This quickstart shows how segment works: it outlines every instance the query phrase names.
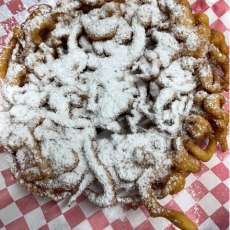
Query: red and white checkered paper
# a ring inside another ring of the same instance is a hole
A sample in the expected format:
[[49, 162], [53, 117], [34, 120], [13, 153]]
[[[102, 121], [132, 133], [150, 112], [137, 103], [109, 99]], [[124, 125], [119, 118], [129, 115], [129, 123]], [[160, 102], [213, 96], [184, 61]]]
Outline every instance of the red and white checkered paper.
[[[175, 230], [176, 228], [163, 218], [151, 218], [145, 208], [141, 207], [136, 210], [127, 210], [125, 220], [115, 219], [110, 216], [103, 210], [92, 205], [85, 197], [81, 196], [77, 199], [76, 204], [70, 208], [59, 203], [38, 197], [29, 193], [21, 186], [16, 184], [15, 180], [10, 171], [8, 161], [9, 156], [5, 153], [0, 153], [0, 229], [15, 230], [40, 229], [44, 230], [48, 229], [63, 230], [69, 229], [82, 230], [113, 230]], [[228, 167], [230, 162], [230, 156], [229, 151], [223, 154], [219, 149], [216, 154], [208, 163], [203, 164], [201, 172], [191, 175], [187, 178], [186, 187], [183, 191], [173, 196], [166, 197], [161, 203], [174, 209], [181, 210], [185, 213], [198, 224], [200, 230], [225, 230], [229, 229], [229, 184], [230, 180]], [[15, 24], [23, 22], [28, 13], [28, 8], [38, 3], [54, 3], [55, 0], [40, 1], [38, 0], [0, 0], [0, 50], [4, 45], [5, 39]], [[209, 17], [211, 27], [223, 32], [230, 42], [230, 0], [189, 0], [195, 13], [201, 11], [206, 13]], [[226, 93], [226, 110], [229, 104], [229, 98]]]

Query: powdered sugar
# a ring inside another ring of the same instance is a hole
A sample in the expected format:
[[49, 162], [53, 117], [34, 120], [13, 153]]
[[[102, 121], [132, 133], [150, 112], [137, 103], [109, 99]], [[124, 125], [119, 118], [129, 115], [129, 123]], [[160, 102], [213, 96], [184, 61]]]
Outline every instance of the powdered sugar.
[[194, 28], [190, 28], [185, 26], [177, 26], [173, 28], [174, 33], [176, 37], [180, 39], [185, 41], [186, 48], [189, 50], [196, 50], [198, 46], [199, 48], [200, 42], [199, 38]]
[[167, 67], [171, 61], [174, 55], [179, 52], [180, 48], [178, 41], [176, 40], [172, 34], [164, 32], [154, 31], [153, 29], [152, 34], [152, 38], [157, 41], [156, 49], [154, 50], [157, 54], [163, 67]]

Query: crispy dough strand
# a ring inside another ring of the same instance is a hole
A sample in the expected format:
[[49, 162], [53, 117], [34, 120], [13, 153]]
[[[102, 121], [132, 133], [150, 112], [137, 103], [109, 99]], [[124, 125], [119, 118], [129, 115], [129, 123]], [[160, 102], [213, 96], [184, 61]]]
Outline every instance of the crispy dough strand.
[[228, 132], [227, 129], [223, 129], [225, 130], [216, 131], [215, 135], [217, 140], [219, 143], [221, 147], [221, 150], [224, 152], [226, 152], [228, 148], [227, 136]]
[[225, 112], [225, 117], [222, 119], [214, 119], [213, 118], [212, 123], [215, 133], [215, 135], [216, 139], [219, 143], [223, 152], [224, 152], [228, 149], [227, 138], [228, 130], [229, 116], [228, 112]]
[[184, 6], [183, 9], [184, 13], [182, 17], [181, 16], [177, 18], [176, 23], [179, 25], [185, 25], [190, 26], [194, 25], [195, 21], [194, 19], [194, 15], [192, 13], [192, 9], [191, 9], [188, 1], [186, 0], [177, 0], [177, 2], [183, 6]]
[[179, 192], [184, 189], [185, 184], [185, 180], [186, 176], [184, 173], [180, 172], [174, 172], [169, 178], [169, 179], [163, 189], [163, 190], [160, 191], [160, 197], [164, 197], [170, 194], [171, 195], [175, 194]]
[[[108, 39], [110, 39], [114, 37], [117, 31], [118, 26], [117, 19], [118, 18], [113, 17], [109, 17], [104, 19], [98, 20], [96, 22], [95, 18], [91, 19], [89, 16], [86, 16], [82, 17], [82, 23], [85, 30], [85, 31], [90, 38], [91, 39], [94, 41], [98, 41]], [[98, 29], [100, 26], [104, 28], [104, 30], [100, 33], [98, 33]]]
[[71, 196], [68, 202], [69, 207], [83, 192], [94, 180], [94, 176], [90, 173], [89, 173], [85, 175], [80, 183], [80, 184], [76, 193]]
[[201, 77], [200, 79], [202, 87], [208, 92], [211, 93], [217, 93], [221, 91], [222, 89], [222, 87], [220, 83], [219, 82], [215, 82], [214, 78], [212, 73], [207, 73], [206, 75]]
[[193, 155], [198, 159], [205, 162], [210, 160], [212, 156], [216, 150], [217, 142], [216, 144], [216, 139], [212, 136], [210, 136], [209, 142], [207, 146], [204, 150], [198, 145], [194, 143], [191, 139], [188, 139], [184, 141], [184, 145], [187, 151]]
[[212, 131], [212, 128], [210, 124], [206, 119], [199, 115], [191, 115], [186, 119], [185, 123], [186, 129], [189, 134], [193, 139], [198, 140], [198, 141], [203, 140], [208, 136], [209, 136]]
[[6, 76], [8, 68], [8, 66], [12, 53], [12, 52], [15, 47], [17, 42], [17, 38], [15, 33], [14, 32], [13, 36], [7, 46], [4, 48], [0, 57], [0, 79], [4, 79]]
[[[185, 51], [185, 55], [187, 55], [192, 56], [197, 58], [201, 58], [205, 55], [206, 51], [205, 45], [208, 43], [206, 42], [210, 40], [211, 32], [211, 31], [208, 25], [209, 21], [207, 16], [201, 13], [196, 13], [198, 14], [193, 14], [193, 24], [197, 26], [195, 27], [200, 38], [200, 43], [199, 48], [198, 46], [196, 50], [187, 50]], [[189, 7], [190, 9], [190, 6], [186, 6]]]
[[176, 169], [177, 171], [182, 172], [192, 172], [194, 173], [200, 171], [200, 161], [196, 159], [196, 158], [189, 154], [188, 153], [184, 147], [183, 147], [180, 149], [174, 154], [173, 159], [173, 165]]
[[209, 20], [208, 16], [200, 12], [195, 14], [194, 15], [194, 19], [195, 17], [196, 24], [200, 24], [204, 25], [209, 26]]
[[10, 41], [9, 47], [4, 48], [2, 54], [0, 58], [0, 78], [3, 79], [5, 78], [7, 72], [9, 60], [12, 54], [12, 49], [13, 49], [12, 45], [17, 43], [13, 41], [15, 40], [13, 39], [11, 43]]
[[[211, 60], [215, 64], [213, 65], [218, 64], [222, 69], [224, 76], [220, 76], [216, 73], [213, 73], [214, 76], [208, 74], [206, 77], [201, 78], [201, 83], [204, 88], [209, 92], [211, 93], [215, 93], [220, 92], [224, 90], [227, 90], [229, 85], [229, 50], [227, 44], [226, 44], [224, 35], [220, 32], [209, 28], [209, 20], [207, 16], [205, 14], [201, 13], [196, 13], [195, 15], [194, 13], [195, 23], [196, 23], [198, 28], [198, 32], [202, 38], [206, 41], [210, 41], [211, 44], [209, 48], [209, 52]], [[197, 57], [200, 55], [196, 55]], [[202, 57], [202, 55], [199, 56]]]
[[226, 44], [224, 35], [220, 32], [212, 29], [211, 32], [211, 41], [221, 52], [227, 56], [228, 56], [229, 52], [229, 50], [227, 44]]
[[[176, 226], [178, 227], [182, 230], [196, 230], [198, 229], [196, 225], [184, 214], [180, 212], [168, 209], [163, 216], [164, 217], [170, 221]], [[151, 215], [151, 212], [150, 213]]]
[[172, 223], [178, 227], [183, 230], [196, 230], [198, 229], [196, 225], [184, 214], [180, 212], [168, 209], [161, 206], [158, 202], [155, 195], [154, 190], [152, 190], [151, 185], [151, 181], [152, 183], [154, 178], [151, 178], [155, 175], [154, 174], [151, 170], [146, 170], [144, 174], [142, 176], [138, 181], [139, 191], [141, 195], [143, 203], [148, 210], [151, 216], [154, 217], [163, 217], [167, 219], [172, 222]]
[[228, 131], [227, 128], [223, 128], [225, 129], [217, 129], [215, 132], [216, 139], [219, 143], [223, 152], [227, 151], [228, 147], [227, 138]]
[[225, 117], [225, 113], [222, 107], [225, 101], [224, 96], [219, 94], [212, 94], [208, 96], [204, 99], [204, 101], [203, 106], [205, 111], [212, 116], [217, 119], [223, 119]]
[[[211, 59], [211, 63], [213, 62], [214, 67], [221, 70], [216, 71], [213, 69], [214, 80], [221, 85], [221, 89], [220, 91], [226, 90], [228, 89], [229, 79], [229, 61], [228, 56], [227, 56], [219, 51], [220, 50], [215, 47], [211, 47], [209, 52]], [[218, 73], [221, 72], [223, 73]]]
[[91, 170], [94, 172], [95, 176], [101, 184], [102, 185], [104, 190], [102, 194], [98, 194], [88, 189], [85, 191], [88, 197], [91, 201], [99, 206], [107, 205], [105, 206], [113, 205], [116, 201], [114, 188], [112, 180], [110, 175], [97, 158], [95, 153], [96, 149], [96, 148], [92, 145], [96, 143], [91, 143], [91, 141], [86, 141], [84, 146], [85, 154], [86, 159]]
[[25, 84], [26, 80], [26, 69], [25, 68], [21, 70], [23, 71], [20, 71], [17, 75], [16, 74], [10, 82], [11, 85], [15, 85], [22, 86]]
[[56, 21], [59, 16], [63, 15], [63, 13], [56, 13], [52, 14], [45, 20], [38, 26], [40, 27], [35, 28], [31, 33], [32, 40], [34, 43], [34, 44], [38, 45], [44, 41], [44, 36], [48, 36], [46, 35], [55, 28]]
[[210, 120], [212, 121], [212, 125], [215, 132], [216, 140], [220, 143], [222, 151], [226, 151], [228, 147], [227, 144], [227, 129], [229, 121], [229, 117], [228, 113], [223, 110], [222, 107], [225, 101], [224, 96], [219, 94], [213, 94], [209, 96], [207, 96], [204, 100], [203, 105], [204, 109], [210, 116]]
[[222, 86], [224, 90], [228, 90], [229, 84], [229, 49], [225, 41], [225, 39], [224, 35], [220, 32], [212, 29], [211, 32], [211, 37], [210, 41], [216, 48], [217, 46], [217, 50], [213, 50], [216, 52], [211, 52], [211, 58], [218, 63], [221, 67], [224, 73], [224, 74], [223, 78], [220, 77], [222, 81]]

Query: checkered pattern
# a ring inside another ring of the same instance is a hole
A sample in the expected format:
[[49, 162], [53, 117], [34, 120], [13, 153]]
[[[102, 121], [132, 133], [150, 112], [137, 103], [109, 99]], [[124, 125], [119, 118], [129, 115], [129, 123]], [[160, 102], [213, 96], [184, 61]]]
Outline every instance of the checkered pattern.
[[[142, 207], [136, 210], [126, 210], [126, 220], [113, 219], [103, 210], [96, 207], [90, 203], [82, 195], [78, 198], [74, 207], [68, 208], [62, 202], [58, 203], [35, 196], [25, 191], [23, 187], [17, 185], [8, 167], [9, 156], [3, 152], [0, 155], [0, 229], [15, 230], [38, 229], [45, 230], [50, 229], [61, 230], [65, 229], [86, 230], [99, 230], [103, 229], [108, 230], [150, 230], [154, 229], [159, 230], [176, 230], [169, 222], [162, 218], [150, 218], [147, 211]], [[184, 212], [199, 225], [199, 229], [204, 230], [226, 230], [229, 226], [229, 173], [228, 166], [230, 162], [230, 154], [217, 151], [217, 154], [207, 163], [203, 165], [201, 172], [188, 176], [186, 184], [186, 189], [172, 197], [167, 197], [160, 202], [164, 205]], [[0, 50], [4, 43], [7, 35], [11, 30], [14, 25], [23, 21], [28, 13], [28, 8], [40, 1], [32, 0], [0, 0]], [[193, 10], [197, 12], [203, 11], [209, 16], [211, 27], [223, 31], [230, 42], [230, 0], [190, 0]], [[228, 94], [225, 94], [226, 99], [229, 99]], [[226, 108], [230, 105], [227, 101]], [[52, 3], [56, 0], [46, 2]]]

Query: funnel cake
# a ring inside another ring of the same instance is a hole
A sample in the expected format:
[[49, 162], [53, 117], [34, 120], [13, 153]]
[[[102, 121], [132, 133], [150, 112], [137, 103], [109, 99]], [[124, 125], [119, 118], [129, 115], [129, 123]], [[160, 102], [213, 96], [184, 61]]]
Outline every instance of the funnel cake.
[[19, 27], [15, 28], [12, 36], [2, 54], [0, 60], [1, 93], [0, 102], [0, 144], [13, 155], [14, 163], [12, 170], [19, 183], [23, 184], [27, 189], [41, 196], [46, 196], [58, 201], [67, 198], [72, 202], [83, 192], [90, 201], [101, 207], [111, 206], [117, 203], [135, 205], [144, 204], [152, 217], [165, 217], [181, 229], [197, 229], [196, 225], [182, 213], [162, 207], [157, 200], [170, 194], [174, 194], [183, 189], [186, 176], [193, 172], [200, 171], [200, 161], [208, 161], [216, 150], [218, 142], [224, 152], [227, 148], [226, 142], [228, 119], [228, 114], [223, 110], [224, 98], [221, 94], [228, 87], [228, 48], [222, 34], [209, 28], [207, 15], [193, 14], [186, 0], [128, 0], [124, 1], [82, 0], [58, 4], [53, 8], [47, 5], [38, 5], [26, 21]]

